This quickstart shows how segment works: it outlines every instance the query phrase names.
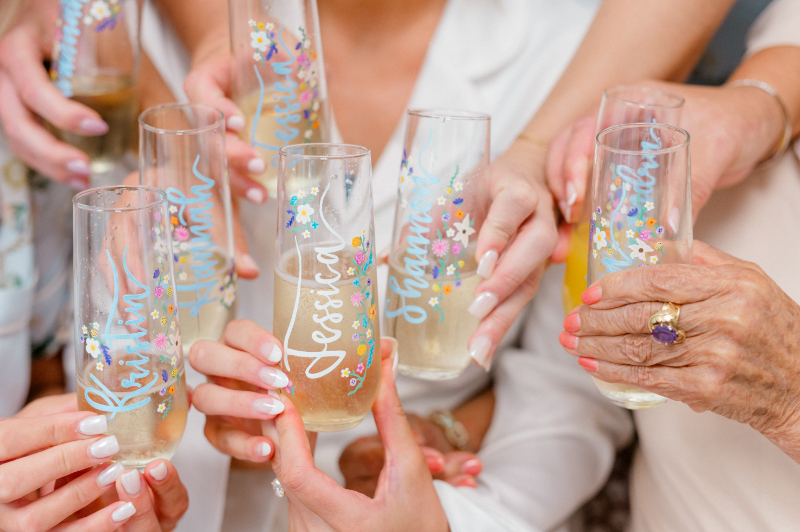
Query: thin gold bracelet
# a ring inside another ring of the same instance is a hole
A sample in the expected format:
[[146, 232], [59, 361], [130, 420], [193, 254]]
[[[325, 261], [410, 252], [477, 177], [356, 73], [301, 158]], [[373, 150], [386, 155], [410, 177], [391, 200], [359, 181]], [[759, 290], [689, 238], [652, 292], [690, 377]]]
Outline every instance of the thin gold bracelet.
[[546, 150], [548, 149], [548, 143], [545, 141], [526, 131], [524, 131], [518, 135], [518, 139], [523, 139], [531, 142], [541, 147]]
[[738, 87], [745, 86], [754, 87], [762, 90], [774, 98], [780, 107], [784, 120], [784, 132], [777, 149], [774, 154], [760, 164], [771, 164], [783, 155], [791, 142], [792, 132], [792, 124], [787, 110], [782, 100], [775, 89], [771, 86], [763, 81], [751, 79], [741, 79], [725, 84], [726, 87]]

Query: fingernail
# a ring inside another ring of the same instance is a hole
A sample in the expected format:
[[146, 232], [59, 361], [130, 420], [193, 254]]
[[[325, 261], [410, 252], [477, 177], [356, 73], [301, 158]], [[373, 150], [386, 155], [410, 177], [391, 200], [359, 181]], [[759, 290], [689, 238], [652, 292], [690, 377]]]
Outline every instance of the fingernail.
[[558, 203], [561, 211], [566, 221], [569, 222], [571, 221], [571, 214], [572, 206], [568, 205], [566, 201], [561, 201]]
[[568, 181], [566, 185], [567, 200], [567, 205], [570, 206], [574, 205], [577, 199], [577, 192], [576, 188], [572, 182]]
[[574, 312], [566, 317], [563, 322], [563, 327], [565, 331], [576, 332], [580, 330], [580, 317], [578, 313]]
[[113, 483], [125, 469], [121, 463], [114, 463], [99, 474], [97, 478], [97, 482], [100, 487], [104, 487]]
[[426, 456], [426, 463], [430, 472], [433, 473], [438, 473], [443, 469], [444, 465], [443, 460], [441, 456]]
[[578, 337], [571, 334], [567, 332], [562, 331], [559, 335], [559, 341], [563, 347], [573, 350], [577, 348], [578, 341]]
[[69, 172], [80, 175], [88, 176], [91, 174], [91, 170], [89, 164], [84, 161], [80, 159], [76, 159], [66, 163], [66, 168]]
[[102, 434], [107, 431], [107, 418], [103, 415], [96, 415], [84, 419], [79, 423], [78, 430], [82, 435], [92, 436]]
[[289, 380], [287, 375], [282, 371], [275, 367], [263, 367], [258, 372], [258, 378], [265, 384], [277, 388], [282, 388], [288, 385]]
[[475, 298], [468, 308], [468, 312], [480, 320], [486, 316], [494, 309], [498, 302], [498, 297], [496, 294], [489, 292], [483, 292]]
[[124, 490], [128, 495], [132, 496], [136, 496], [140, 492], [141, 486], [141, 481], [139, 472], [136, 470], [132, 470], [123, 474], [121, 478]]
[[265, 162], [261, 157], [257, 157], [248, 161], [247, 166], [248, 172], [255, 174], [260, 174], [264, 172], [266, 168]]
[[270, 342], [268, 342], [261, 345], [261, 353], [268, 361], [272, 363], [277, 363], [281, 361], [282, 355], [280, 348], [276, 345]]
[[79, 127], [82, 132], [91, 135], [99, 135], [107, 133], [109, 131], [109, 127], [107, 123], [100, 119], [90, 118], [86, 118], [79, 123]]
[[588, 371], [595, 372], [598, 370], [598, 364], [597, 360], [592, 358], [586, 357], [579, 357], [578, 360], [579, 365]]
[[149, 472], [152, 477], [157, 481], [162, 481], [166, 478], [168, 471], [166, 464], [164, 462], [160, 462], [156, 467], [152, 468]]
[[81, 191], [85, 190], [90, 187], [89, 186], [86, 182], [76, 179], [68, 181], [68, 185], [76, 191]]
[[260, 271], [254, 259], [248, 254], [246, 253], [239, 256], [239, 260], [240, 266], [246, 269], [254, 270], [256, 271]]
[[269, 455], [271, 451], [271, 446], [266, 442], [262, 442], [258, 447], [258, 451], [260, 455], [264, 457], [269, 456]]
[[489, 352], [492, 344], [491, 339], [487, 336], [478, 336], [473, 340], [469, 346], [469, 353], [472, 359], [475, 361], [488, 372], [492, 362], [488, 359]]
[[117, 522], [121, 522], [129, 518], [135, 514], [136, 510], [134, 506], [131, 502], [127, 502], [112, 513], [111, 516], [112, 521]]
[[476, 273], [484, 278], [489, 278], [492, 274], [496, 265], [498, 258], [498, 254], [495, 250], [490, 250], [485, 253], [480, 260]]
[[477, 487], [477, 484], [474, 478], [466, 478], [461, 480], [458, 483], [458, 487], [469, 487], [473, 488]]
[[245, 126], [245, 121], [243, 117], [237, 115], [233, 115], [228, 118], [227, 122], [227, 126], [229, 130], [236, 131], [241, 131]]
[[256, 204], [260, 204], [264, 202], [264, 193], [259, 189], [254, 187], [248, 190], [245, 195], [248, 200]]
[[581, 300], [584, 304], [589, 305], [595, 304], [600, 301], [602, 293], [602, 289], [600, 285], [596, 285], [590, 287], [581, 294]]
[[478, 459], [472, 459], [465, 461], [462, 467], [463, 473], [475, 476], [479, 474], [482, 470], [482, 462]]
[[108, 436], [92, 444], [88, 449], [89, 455], [95, 458], [104, 458], [112, 456], [119, 451], [119, 447], [117, 439], [115, 436]]
[[673, 232], [678, 232], [679, 227], [680, 223], [680, 211], [677, 207], [673, 207], [670, 211], [668, 218], [669, 224]]
[[262, 397], [264, 398], [259, 398], [253, 401], [252, 405], [254, 410], [257, 412], [268, 415], [276, 415], [280, 413], [284, 410], [284, 406], [281, 401], [270, 397]]

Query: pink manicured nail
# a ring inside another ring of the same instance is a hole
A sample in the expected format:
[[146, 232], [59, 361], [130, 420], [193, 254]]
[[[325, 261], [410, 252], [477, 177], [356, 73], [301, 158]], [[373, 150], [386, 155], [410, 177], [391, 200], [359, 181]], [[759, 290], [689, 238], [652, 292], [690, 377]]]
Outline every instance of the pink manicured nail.
[[592, 286], [583, 292], [581, 296], [581, 300], [584, 304], [589, 305], [599, 302], [601, 299], [602, 293], [602, 289], [600, 285]]
[[263, 173], [266, 169], [266, 165], [264, 159], [257, 157], [250, 160], [247, 165], [248, 172], [255, 174], [259, 174]]
[[477, 487], [477, 484], [474, 478], [466, 478], [458, 482], [458, 487], [469, 487], [473, 488]]
[[482, 470], [482, 462], [477, 459], [470, 459], [463, 464], [462, 469], [463, 473], [475, 476], [479, 474]]
[[579, 357], [578, 360], [579, 365], [588, 371], [592, 372], [596, 372], [598, 369], [598, 364], [597, 360], [592, 358], [586, 357]]
[[259, 189], [254, 187], [248, 190], [245, 195], [248, 200], [256, 204], [260, 204], [264, 202], [265, 197], [263, 192]]
[[580, 317], [577, 312], [573, 312], [566, 317], [563, 322], [563, 327], [565, 331], [576, 332], [580, 330]]
[[65, 166], [68, 171], [74, 174], [85, 176], [89, 176], [91, 173], [90, 165], [81, 159], [77, 159], [67, 162]]
[[107, 133], [109, 131], [109, 127], [107, 123], [100, 119], [86, 118], [81, 121], [79, 125], [80, 130], [84, 133], [91, 135], [99, 135]]
[[241, 131], [245, 126], [245, 121], [243, 117], [237, 115], [233, 115], [228, 118], [227, 122], [227, 126], [229, 130], [236, 131]]
[[258, 266], [255, 261], [250, 255], [245, 253], [245, 254], [240, 255], [238, 259], [240, 266], [246, 269], [252, 270], [259, 271]]
[[578, 337], [571, 334], [567, 332], [561, 332], [559, 335], [559, 342], [566, 348], [572, 350], [576, 349], [578, 344]]

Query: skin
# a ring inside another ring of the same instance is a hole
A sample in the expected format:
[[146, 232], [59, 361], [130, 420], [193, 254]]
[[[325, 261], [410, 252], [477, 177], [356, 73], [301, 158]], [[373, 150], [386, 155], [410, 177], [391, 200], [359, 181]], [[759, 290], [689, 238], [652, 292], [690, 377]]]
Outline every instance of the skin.
[[[694, 242], [694, 265], [662, 265], [614, 273], [602, 278], [582, 294], [583, 303], [565, 319], [560, 341], [569, 354], [579, 357], [580, 365], [593, 375], [608, 382], [631, 384], [687, 404], [698, 413], [708, 410], [742, 423], [747, 423], [760, 432], [792, 458], [800, 463], [800, 342], [800, 306], [781, 290], [757, 265], [739, 260], [700, 242]], [[678, 325], [687, 335], [681, 344], [663, 345], [652, 340], [646, 325], [650, 316], [661, 307], [663, 300], [682, 305]]]

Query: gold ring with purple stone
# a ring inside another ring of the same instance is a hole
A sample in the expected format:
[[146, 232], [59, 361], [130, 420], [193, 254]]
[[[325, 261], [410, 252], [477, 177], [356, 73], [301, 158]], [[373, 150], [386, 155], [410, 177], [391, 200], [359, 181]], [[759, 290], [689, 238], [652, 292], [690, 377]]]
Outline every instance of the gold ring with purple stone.
[[680, 305], [669, 302], [664, 302], [662, 308], [653, 314], [649, 319], [648, 326], [655, 341], [667, 345], [684, 342], [685, 337], [684, 331], [678, 329], [677, 325], [680, 313]]

